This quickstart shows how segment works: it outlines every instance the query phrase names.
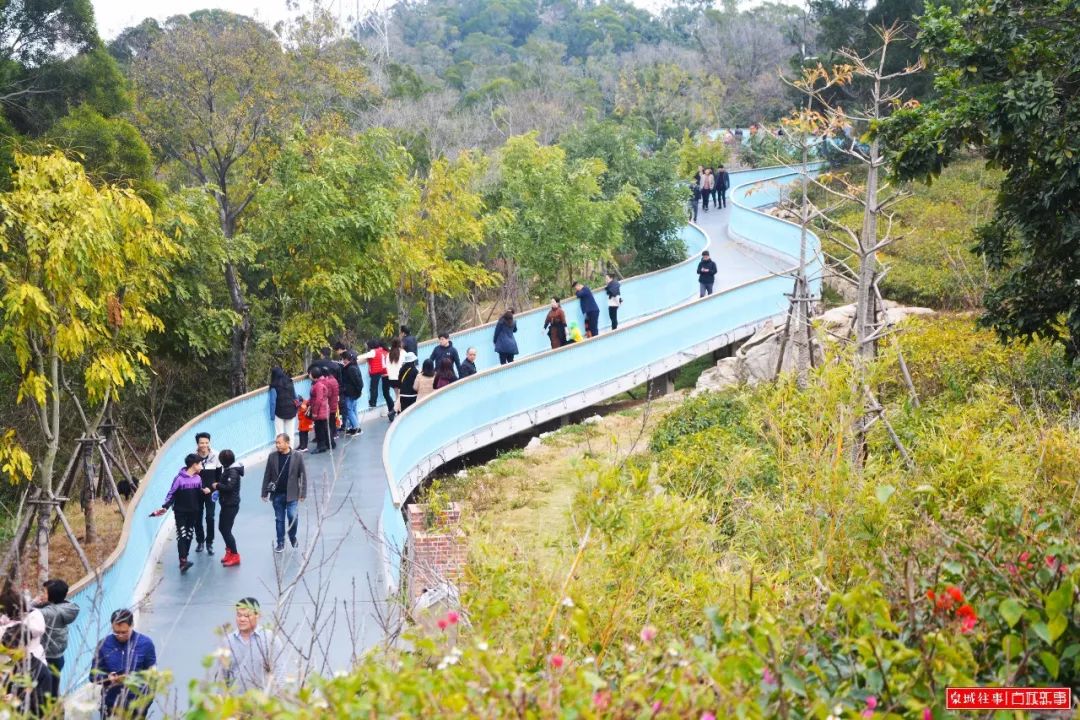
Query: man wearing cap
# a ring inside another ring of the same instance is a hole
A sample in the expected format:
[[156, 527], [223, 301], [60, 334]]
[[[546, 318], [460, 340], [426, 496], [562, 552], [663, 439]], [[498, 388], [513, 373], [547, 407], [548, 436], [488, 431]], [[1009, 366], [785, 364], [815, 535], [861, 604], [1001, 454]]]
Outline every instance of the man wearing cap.
[[709, 251], [704, 251], [697, 268], [697, 272], [699, 279], [699, 297], [704, 297], [713, 293], [713, 288], [714, 282], [717, 272], [717, 266], [715, 262], [711, 260]]
[[252, 597], [245, 597], [237, 602], [235, 607], [236, 629], [226, 636], [228, 656], [223, 659], [225, 681], [230, 690], [238, 694], [257, 689], [271, 694], [281, 687], [283, 681], [281, 671], [283, 663], [281, 644], [274, 635], [259, 627], [260, 607], [258, 600]]

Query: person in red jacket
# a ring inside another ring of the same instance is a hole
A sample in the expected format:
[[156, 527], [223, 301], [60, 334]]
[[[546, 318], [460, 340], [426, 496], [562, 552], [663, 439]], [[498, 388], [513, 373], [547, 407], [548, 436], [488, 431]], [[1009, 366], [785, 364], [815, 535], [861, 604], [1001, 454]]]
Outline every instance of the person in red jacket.
[[336, 442], [335, 437], [337, 433], [337, 424], [340, 418], [339, 410], [340, 402], [340, 385], [334, 375], [328, 372], [321, 379], [323, 383], [327, 386], [327, 397], [329, 409], [328, 419], [327, 423], [329, 444], [331, 448], [336, 448]]
[[311, 367], [309, 374], [312, 380], [309, 402], [310, 406], [310, 414], [313, 421], [316, 439], [316, 448], [312, 454], [324, 452], [330, 449], [329, 424], [329, 408], [328, 387], [324, 380], [324, 371], [317, 367]]
[[358, 360], [367, 360], [370, 386], [369, 393], [369, 408], [375, 409], [377, 402], [380, 385], [382, 389], [382, 396], [387, 408], [389, 421], [393, 421], [395, 414], [394, 403], [388, 378], [387, 369], [389, 352], [382, 342], [376, 339], [370, 339], [367, 344], [368, 351], [363, 355], [359, 356]]

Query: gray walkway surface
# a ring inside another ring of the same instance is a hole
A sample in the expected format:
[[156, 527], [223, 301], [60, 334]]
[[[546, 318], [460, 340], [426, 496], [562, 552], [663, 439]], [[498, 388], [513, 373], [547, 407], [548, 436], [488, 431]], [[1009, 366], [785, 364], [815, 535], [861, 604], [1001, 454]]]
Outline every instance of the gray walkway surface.
[[[296, 677], [303, 673], [329, 674], [352, 665], [352, 660], [382, 637], [379, 615], [384, 609], [380, 574], [381, 552], [364, 527], [374, 532], [387, 485], [380, 461], [382, 441], [388, 424], [385, 417], [368, 421], [361, 437], [341, 438], [334, 453], [303, 454], [310, 481], [307, 501], [299, 505], [299, 549], [274, 554], [274, 515], [272, 507], [259, 498], [267, 451], [249, 459], [241, 489], [241, 507], [233, 531], [243, 563], [227, 569], [220, 565], [225, 549], [218, 532], [214, 556], [194, 552], [188, 557], [196, 563], [184, 576], [179, 573], [175, 542], [171, 536], [157, 567], [158, 579], [136, 628], [155, 641], [159, 667], [174, 672], [173, 690], [168, 698], [158, 698], [159, 708], [173, 715], [187, 704], [189, 680], [210, 676], [202, 661], [222, 645], [222, 625], [234, 623], [234, 603], [247, 595], [261, 601], [263, 622], [279, 627], [286, 644], [286, 675]], [[173, 523], [171, 513], [162, 522]]]
[[[273, 553], [274, 521], [272, 508], [259, 498], [266, 453], [247, 459], [241, 506], [234, 530], [243, 564], [225, 569], [219, 564], [225, 548], [219, 537], [215, 542], [215, 556], [191, 553], [195, 566], [183, 577], [178, 572], [175, 544], [171, 536], [157, 567], [158, 578], [136, 628], [151, 637], [156, 644], [159, 667], [175, 674], [173, 688], [168, 698], [159, 698], [155, 716], [163, 710], [173, 716], [186, 707], [189, 681], [210, 676], [202, 661], [222, 645], [222, 627], [233, 622], [235, 601], [253, 595], [263, 604], [263, 620], [281, 628], [287, 640], [287, 676], [309, 673], [328, 674], [349, 669], [352, 660], [383, 637], [379, 617], [385, 617], [384, 591], [380, 584], [381, 549], [364, 528], [375, 528], [387, 482], [381, 463], [381, 446], [388, 424], [383, 416], [365, 423], [362, 437], [341, 440], [334, 454], [304, 455], [311, 483], [307, 502], [300, 506], [300, 551], [287, 547], [284, 554]], [[699, 212], [698, 223], [712, 239], [710, 251], [719, 268], [718, 291], [765, 274], [782, 271], [787, 263], [727, 238], [728, 210]], [[696, 289], [696, 278], [691, 267], [687, 286]], [[161, 520], [172, 525], [171, 513]]]

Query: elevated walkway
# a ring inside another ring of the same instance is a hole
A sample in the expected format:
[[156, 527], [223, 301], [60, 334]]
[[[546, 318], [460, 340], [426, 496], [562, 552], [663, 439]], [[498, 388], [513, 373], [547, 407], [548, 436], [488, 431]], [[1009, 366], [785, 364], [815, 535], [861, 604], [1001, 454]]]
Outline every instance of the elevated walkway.
[[[73, 629], [63, 681], [67, 689], [84, 683], [95, 643], [108, 631], [108, 614], [117, 607], [139, 606], [136, 628], [156, 641], [159, 667], [174, 672], [173, 691], [159, 706], [171, 713], [186, 706], [188, 681], [207, 675], [201, 661], [221, 645], [221, 626], [232, 623], [234, 601], [247, 595], [261, 599], [264, 619], [280, 627], [288, 638], [291, 676], [339, 671], [382, 638], [399, 580], [399, 552], [406, 534], [400, 507], [430, 472], [452, 458], [605, 399], [667, 373], [701, 355], [751, 335], [762, 323], [785, 316], [799, 244], [799, 229], [755, 209], [775, 202], [785, 183], [796, 177], [788, 168], [733, 172], [728, 210], [699, 213], [699, 226], [683, 228], [689, 259], [666, 269], [624, 281], [619, 330], [610, 332], [602, 310], [600, 337], [552, 351], [542, 328], [546, 307], [517, 315], [519, 360], [501, 368], [492, 347], [491, 324], [453, 335], [458, 352], [477, 346], [480, 373], [424, 398], [391, 425], [375, 411], [364, 416], [364, 435], [340, 441], [336, 452], [304, 457], [312, 483], [300, 513], [300, 549], [273, 553], [274, 513], [259, 497], [265, 460], [273, 435], [264, 388], [228, 402], [192, 420], [166, 442], [141, 487], [119, 547], [98, 576], [86, 578], [75, 587], [75, 600], [85, 609]], [[224, 544], [218, 539], [214, 558], [194, 554], [195, 566], [183, 577], [177, 572], [172, 518], [150, 519], [147, 514], [160, 503], [199, 430], [212, 432], [215, 449], [232, 448], [246, 465], [241, 507], [234, 529], [243, 563], [236, 569], [219, 566]], [[700, 252], [708, 247], [720, 270], [714, 295], [699, 301], [695, 270]], [[582, 323], [576, 300], [563, 304], [569, 318]], [[426, 357], [434, 343], [423, 343], [420, 357]]]

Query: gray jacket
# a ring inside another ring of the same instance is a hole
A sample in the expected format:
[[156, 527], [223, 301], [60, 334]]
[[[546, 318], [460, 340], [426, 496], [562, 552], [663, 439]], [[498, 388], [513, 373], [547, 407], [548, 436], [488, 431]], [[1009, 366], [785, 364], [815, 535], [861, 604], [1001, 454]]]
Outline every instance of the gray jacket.
[[80, 611], [79, 606], [71, 601], [65, 601], [57, 604], [46, 603], [38, 608], [45, 619], [46, 629], [43, 641], [46, 658], [60, 658], [65, 654], [68, 643], [68, 625], [75, 621]]
[[284, 664], [283, 649], [281, 642], [272, 634], [261, 628], [256, 628], [249, 640], [244, 640], [239, 631], [233, 631], [226, 636], [229, 654], [225, 662], [225, 680], [230, 689], [238, 693], [244, 693], [253, 689], [263, 690], [271, 694], [280, 688], [283, 682], [282, 668]]
[[286, 497], [287, 503], [305, 499], [307, 481], [306, 470], [302, 455], [295, 450], [291, 450], [287, 478], [279, 478], [279, 453], [275, 450], [269, 454], [265, 469], [261, 492], [261, 497], [265, 498], [270, 495], [270, 485], [282, 481], [287, 481], [287, 488]]

